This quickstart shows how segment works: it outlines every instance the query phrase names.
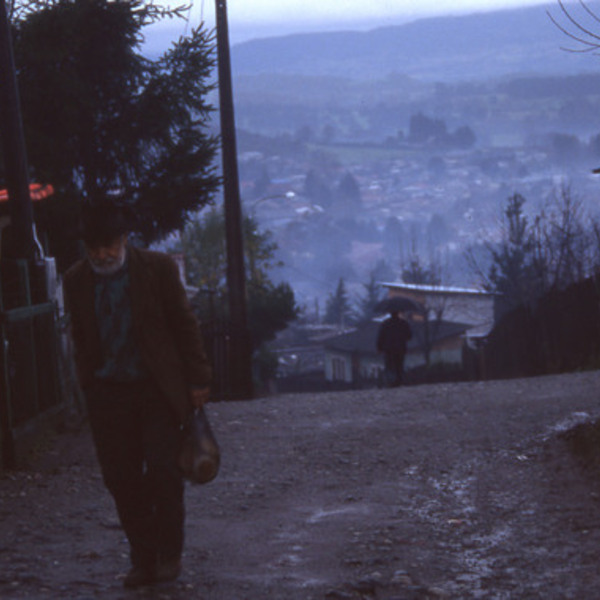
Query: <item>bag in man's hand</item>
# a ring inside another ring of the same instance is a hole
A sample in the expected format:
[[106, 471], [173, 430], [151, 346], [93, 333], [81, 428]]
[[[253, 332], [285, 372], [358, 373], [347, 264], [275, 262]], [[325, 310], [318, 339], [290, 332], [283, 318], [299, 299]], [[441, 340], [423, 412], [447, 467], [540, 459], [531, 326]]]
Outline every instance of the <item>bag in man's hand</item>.
[[202, 408], [196, 408], [185, 425], [182, 447], [179, 457], [179, 466], [183, 473], [184, 478], [193, 483], [202, 484], [212, 481], [218, 473], [220, 462], [220, 450], [205, 412]]

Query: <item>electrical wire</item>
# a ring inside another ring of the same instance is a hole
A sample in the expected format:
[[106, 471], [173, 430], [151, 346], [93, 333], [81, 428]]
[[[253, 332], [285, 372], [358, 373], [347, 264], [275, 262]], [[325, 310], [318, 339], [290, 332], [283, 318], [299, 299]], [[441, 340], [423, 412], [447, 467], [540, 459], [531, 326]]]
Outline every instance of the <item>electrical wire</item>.
[[187, 37], [188, 33], [188, 29], [191, 18], [192, 11], [193, 7], [193, 0], [190, 3], [187, 13], [187, 16], [185, 20], [184, 31], [184, 37]]

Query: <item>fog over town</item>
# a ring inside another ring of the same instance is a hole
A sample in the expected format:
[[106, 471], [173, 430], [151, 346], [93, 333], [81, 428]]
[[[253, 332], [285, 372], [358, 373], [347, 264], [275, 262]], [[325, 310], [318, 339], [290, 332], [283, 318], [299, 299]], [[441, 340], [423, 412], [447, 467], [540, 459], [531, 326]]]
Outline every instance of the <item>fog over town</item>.
[[502, 214], [508, 198], [517, 193], [525, 198], [524, 212], [532, 219], [542, 211], [556, 210], [565, 194], [576, 201], [586, 219], [598, 216], [600, 179], [591, 171], [600, 165], [600, 82], [598, 57], [563, 50], [577, 43], [560, 30], [566, 19], [558, 4], [486, 13], [424, 19], [402, 25], [359, 32], [320, 33], [268, 38], [234, 45], [232, 54], [242, 201], [245, 211], [274, 236], [282, 265], [275, 277], [291, 283], [299, 305], [309, 312], [321, 307], [343, 277], [353, 298], [357, 298], [372, 275], [377, 281], [398, 281], [412, 260], [436, 271], [443, 285], [483, 287], [489, 266], [484, 245], [502, 238]]

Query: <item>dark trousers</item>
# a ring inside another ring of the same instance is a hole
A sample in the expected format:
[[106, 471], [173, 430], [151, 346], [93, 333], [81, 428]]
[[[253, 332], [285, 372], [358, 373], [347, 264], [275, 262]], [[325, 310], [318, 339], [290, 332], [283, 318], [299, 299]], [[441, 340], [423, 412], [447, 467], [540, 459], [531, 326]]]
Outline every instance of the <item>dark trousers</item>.
[[130, 543], [132, 563], [136, 566], [153, 566], [157, 563], [179, 558], [183, 547], [184, 509], [184, 484], [177, 463], [181, 439], [180, 426], [167, 401], [153, 383], [147, 382], [131, 384], [98, 382], [85, 391], [92, 433], [105, 485], [114, 498], [120, 521]]
[[401, 385], [403, 381], [404, 363], [405, 353], [389, 353], [385, 353], [385, 367], [386, 377], [388, 385], [395, 387]]

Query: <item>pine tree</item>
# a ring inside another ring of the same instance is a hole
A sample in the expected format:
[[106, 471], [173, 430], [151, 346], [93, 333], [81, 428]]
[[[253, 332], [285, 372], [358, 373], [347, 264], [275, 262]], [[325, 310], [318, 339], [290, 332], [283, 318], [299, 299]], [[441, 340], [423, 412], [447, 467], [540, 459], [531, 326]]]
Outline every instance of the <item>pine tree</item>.
[[359, 323], [369, 323], [376, 315], [376, 307], [382, 298], [381, 287], [378, 283], [374, 273], [372, 272], [368, 283], [364, 284], [365, 294], [361, 299], [359, 303]]
[[326, 311], [324, 322], [342, 327], [352, 323], [353, 319], [352, 309], [349, 300], [344, 279], [340, 278], [335, 292], [327, 298]]
[[359, 208], [362, 206], [362, 197], [358, 183], [355, 178], [351, 173], [347, 173], [342, 178], [336, 191], [342, 205], [351, 210]]
[[155, 61], [141, 55], [144, 27], [176, 12], [142, 0], [115, 2], [107, 0], [59, 0], [52, 2], [19, 2], [14, 28], [15, 50], [30, 167], [35, 180], [53, 185], [56, 192], [41, 218], [41, 226], [50, 236], [51, 249], [62, 251], [60, 244], [73, 232], [81, 200], [100, 197], [117, 188], [129, 202], [138, 217], [137, 228], [144, 242], [150, 243], [183, 226], [190, 211], [207, 204], [220, 181], [212, 169], [218, 141], [206, 131], [211, 108], [206, 102], [214, 60], [212, 35], [200, 27], [181, 39]]
[[523, 209], [526, 199], [519, 194], [515, 194], [508, 199], [504, 214], [505, 223], [504, 239], [498, 248], [490, 247], [492, 262], [489, 275], [489, 279], [494, 290], [501, 293], [506, 307], [512, 307], [533, 300], [539, 293], [536, 274], [532, 264], [533, 259], [534, 241]]
[[[259, 230], [254, 219], [245, 216], [243, 223], [245, 260], [247, 269], [248, 318], [253, 345], [257, 349], [272, 339], [292, 321], [297, 318], [298, 312], [293, 291], [287, 281], [276, 284], [272, 281], [270, 274], [273, 268], [280, 264], [276, 259], [277, 246], [272, 240], [270, 232]], [[214, 208], [193, 220], [185, 229], [182, 236], [181, 243], [186, 260], [186, 269], [189, 283], [211, 293], [212, 301], [204, 293], [197, 304], [202, 321], [216, 316], [222, 318], [227, 318], [227, 283], [226, 279], [227, 259], [225, 240], [225, 224], [223, 212]], [[215, 309], [215, 314], [211, 314], [211, 308]]]

